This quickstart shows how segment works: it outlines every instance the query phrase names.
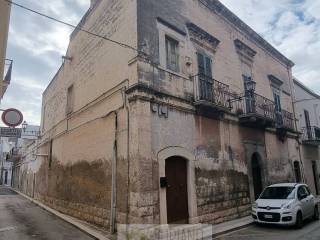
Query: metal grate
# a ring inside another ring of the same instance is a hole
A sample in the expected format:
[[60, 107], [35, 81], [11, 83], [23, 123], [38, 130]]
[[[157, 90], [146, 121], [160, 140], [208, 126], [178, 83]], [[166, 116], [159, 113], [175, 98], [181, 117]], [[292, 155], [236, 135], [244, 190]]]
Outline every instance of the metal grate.
[[230, 101], [231, 95], [229, 90], [229, 86], [214, 79], [210, 77], [205, 75], [200, 74], [195, 76], [196, 88], [196, 101], [206, 101], [213, 104], [226, 108], [230, 108]]

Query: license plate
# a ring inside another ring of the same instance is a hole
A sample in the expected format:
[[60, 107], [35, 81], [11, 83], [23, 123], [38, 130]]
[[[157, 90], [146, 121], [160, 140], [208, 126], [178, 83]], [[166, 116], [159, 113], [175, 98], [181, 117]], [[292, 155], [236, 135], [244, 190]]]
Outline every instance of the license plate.
[[266, 214], [263, 216], [267, 219], [272, 219], [274, 217], [271, 215]]

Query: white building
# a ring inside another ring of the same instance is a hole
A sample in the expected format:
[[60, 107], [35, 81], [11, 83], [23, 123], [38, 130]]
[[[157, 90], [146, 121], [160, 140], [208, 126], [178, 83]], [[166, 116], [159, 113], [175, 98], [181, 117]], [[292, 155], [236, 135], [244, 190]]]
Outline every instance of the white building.
[[12, 167], [13, 163], [7, 159], [10, 152], [13, 148], [15, 144], [15, 142], [12, 142], [10, 138], [6, 137], [1, 137], [0, 142], [0, 185], [4, 185], [9, 186], [11, 185]]
[[18, 138], [10, 137], [5, 137], [1, 136], [0, 139], [0, 185], [4, 185], [9, 186], [12, 184], [11, 180], [13, 172], [13, 168], [15, 163], [20, 162], [20, 158], [22, 149], [27, 145], [32, 144], [38, 137], [40, 126], [28, 125], [27, 124], [26, 129], [21, 129], [21, 133]]
[[306, 182], [314, 192], [318, 195], [320, 194], [320, 181], [319, 177], [320, 169], [320, 156], [319, 152], [320, 138], [320, 96], [304, 85], [296, 79], [294, 80], [295, 98], [295, 104], [296, 116], [298, 120], [298, 129], [301, 133], [301, 156], [303, 164], [305, 179]]

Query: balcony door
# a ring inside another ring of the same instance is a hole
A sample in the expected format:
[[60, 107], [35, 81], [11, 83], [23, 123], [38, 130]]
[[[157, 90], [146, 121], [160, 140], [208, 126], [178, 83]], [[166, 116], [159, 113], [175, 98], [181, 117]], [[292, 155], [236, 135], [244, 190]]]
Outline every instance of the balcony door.
[[277, 124], [282, 125], [283, 125], [282, 110], [281, 103], [280, 90], [275, 88], [273, 88], [273, 92], [275, 107], [275, 111]]
[[255, 113], [256, 111], [256, 105], [254, 96], [252, 91], [250, 91], [249, 86], [249, 84], [253, 81], [251, 76], [243, 75], [244, 88], [245, 98], [246, 112], [249, 113]]
[[305, 118], [306, 128], [308, 139], [311, 140], [312, 138], [312, 132], [310, 118], [309, 112], [306, 110], [304, 110], [304, 114]]
[[202, 100], [213, 101], [213, 89], [212, 68], [212, 59], [208, 56], [202, 53], [197, 52], [197, 56], [198, 62], [199, 87], [200, 99]]

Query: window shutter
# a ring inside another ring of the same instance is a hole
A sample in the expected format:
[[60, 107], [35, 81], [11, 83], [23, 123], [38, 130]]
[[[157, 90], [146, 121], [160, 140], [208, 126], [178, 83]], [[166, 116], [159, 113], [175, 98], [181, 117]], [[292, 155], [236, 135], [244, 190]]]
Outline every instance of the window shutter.
[[206, 56], [205, 58], [206, 68], [206, 74], [205, 72], [206, 76], [207, 76], [211, 78], [212, 78], [212, 62], [211, 58], [210, 58]]
[[201, 75], [205, 75], [205, 68], [204, 55], [200, 53], [197, 53], [198, 61], [198, 73]]

